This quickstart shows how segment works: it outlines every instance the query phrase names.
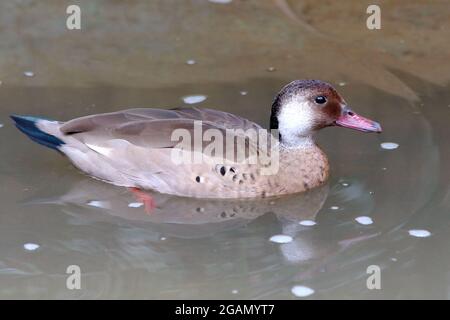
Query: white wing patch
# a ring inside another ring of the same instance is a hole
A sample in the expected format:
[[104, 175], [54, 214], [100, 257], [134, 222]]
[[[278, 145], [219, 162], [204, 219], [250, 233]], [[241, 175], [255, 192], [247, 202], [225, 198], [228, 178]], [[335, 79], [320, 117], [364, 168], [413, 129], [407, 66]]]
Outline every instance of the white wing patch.
[[85, 143], [86, 146], [96, 152], [102, 155], [107, 157], [111, 156], [114, 151], [117, 150], [124, 149], [130, 146], [131, 145], [127, 140], [121, 139], [113, 139], [106, 142], [107, 143], [102, 143], [102, 146], [96, 145], [92, 143]]
[[97, 146], [92, 144], [86, 143], [85, 145], [89, 148], [98, 153], [104, 156], [110, 156], [112, 151], [112, 148], [106, 147]]

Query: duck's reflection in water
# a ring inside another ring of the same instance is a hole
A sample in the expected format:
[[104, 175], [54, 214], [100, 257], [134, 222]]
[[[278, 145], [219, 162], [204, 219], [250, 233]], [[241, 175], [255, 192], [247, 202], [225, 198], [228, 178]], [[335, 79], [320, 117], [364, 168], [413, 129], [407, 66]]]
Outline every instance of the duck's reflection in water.
[[310, 220], [314, 221], [317, 214], [322, 207], [327, 197], [329, 189], [327, 185], [299, 194], [275, 198], [253, 199], [249, 200], [207, 199], [185, 198], [148, 191], [145, 192], [154, 203], [154, 207], [148, 208], [128, 189], [115, 187], [88, 179], [79, 182], [63, 195], [52, 198], [36, 198], [26, 201], [31, 204], [53, 204], [60, 205], [63, 211], [79, 219], [81, 224], [101, 220], [121, 219], [132, 225], [146, 226], [155, 228], [165, 235], [178, 238], [199, 238], [208, 237], [222, 231], [238, 228], [265, 214], [271, 213], [276, 215], [286, 232], [295, 234], [301, 220]]
[[[92, 275], [101, 273], [108, 284], [96, 276], [92, 280], [100, 286], [114, 286], [114, 292], [103, 291], [92, 294], [120, 297], [128, 278], [144, 277], [150, 283], [158, 283], [160, 290], [149, 295], [145, 283], [139, 282], [131, 291], [135, 290], [139, 296], [153, 297], [180, 298], [190, 294], [201, 296], [207, 292], [211, 295], [212, 288], [218, 284], [228, 286], [228, 282], [241, 290], [245, 286], [245, 294], [241, 295], [250, 298], [284, 294], [293, 281], [309, 281], [323, 275], [324, 268], [333, 272], [343, 264], [339, 256], [352, 245], [377, 235], [376, 231], [361, 232], [346, 223], [344, 227], [327, 222], [329, 210], [318, 216], [328, 196], [329, 186], [325, 185], [305, 193], [277, 198], [249, 200], [208, 200], [170, 196], [157, 193], [149, 193], [153, 198], [155, 207], [148, 213], [129, 190], [86, 179], [79, 182], [63, 195], [55, 198], [36, 197], [27, 202], [35, 206], [39, 204], [55, 206], [69, 217], [64, 239], [58, 241], [56, 251], [61, 252], [70, 260], [73, 252], [78, 252], [77, 256], [86, 266], [107, 265], [109, 269], [93, 271]], [[279, 233], [293, 237], [291, 242], [283, 244], [270, 243], [269, 238]], [[303, 220], [319, 221], [317, 225], [308, 227], [299, 223]], [[225, 297], [228, 293], [217, 291], [215, 297]], [[177, 282], [167, 278], [168, 272], [177, 277]], [[277, 277], [267, 276], [276, 272]]]

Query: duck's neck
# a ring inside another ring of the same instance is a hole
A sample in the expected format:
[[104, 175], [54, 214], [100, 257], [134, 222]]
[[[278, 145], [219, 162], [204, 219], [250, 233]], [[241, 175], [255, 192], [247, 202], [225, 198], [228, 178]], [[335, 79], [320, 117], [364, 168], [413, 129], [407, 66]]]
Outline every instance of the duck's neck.
[[309, 135], [305, 136], [281, 136], [281, 146], [287, 149], [304, 149], [309, 148], [317, 146], [316, 145], [312, 136], [313, 135]]
[[290, 193], [302, 192], [320, 185], [324, 183], [328, 179], [329, 173], [329, 167], [328, 160], [325, 154], [313, 140], [311, 137], [302, 139], [297, 139], [295, 144], [290, 144], [282, 140], [280, 151], [280, 157], [279, 170], [276, 178], [279, 181], [288, 181], [288, 183], [283, 185], [283, 192]]

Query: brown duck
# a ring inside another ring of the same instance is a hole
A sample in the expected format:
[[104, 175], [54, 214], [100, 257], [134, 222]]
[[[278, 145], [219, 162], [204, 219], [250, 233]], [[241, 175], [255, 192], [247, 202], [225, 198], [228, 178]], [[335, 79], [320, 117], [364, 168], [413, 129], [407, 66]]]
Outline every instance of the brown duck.
[[[345, 101], [330, 84], [316, 80], [296, 80], [283, 87], [274, 100], [272, 107], [270, 126], [276, 133], [272, 132], [279, 141], [262, 144], [260, 138], [253, 132], [268, 132], [259, 125], [241, 117], [225, 112], [210, 109], [180, 108], [171, 110], [153, 109], [135, 109], [87, 116], [63, 122], [28, 116], [12, 116], [17, 128], [36, 142], [59, 151], [68, 157], [75, 166], [92, 177], [117, 185], [142, 189], [149, 189], [164, 193], [182, 196], [205, 198], [242, 198], [265, 197], [302, 192], [323, 184], [329, 176], [329, 165], [326, 156], [313, 140], [314, 132], [327, 126], [340, 126], [367, 132], [381, 132], [381, 126], [376, 122], [359, 116], [348, 107]], [[195, 137], [198, 130], [203, 133], [200, 145], [192, 141], [182, 143], [175, 132], [189, 134]], [[205, 137], [207, 133], [214, 133], [214, 139]], [[217, 139], [220, 134], [225, 137], [220, 143]], [[242, 151], [243, 157], [236, 156], [236, 151]], [[270, 156], [261, 158], [262, 153]], [[218, 152], [221, 145], [224, 152]], [[211, 148], [213, 141], [215, 148]]]

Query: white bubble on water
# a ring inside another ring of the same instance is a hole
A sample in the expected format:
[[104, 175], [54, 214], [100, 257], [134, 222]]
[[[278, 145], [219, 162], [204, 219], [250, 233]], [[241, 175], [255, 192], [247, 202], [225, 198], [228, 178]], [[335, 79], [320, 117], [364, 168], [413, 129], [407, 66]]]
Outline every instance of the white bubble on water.
[[315, 290], [306, 286], [299, 285], [295, 285], [297, 286], [292, 287], [291, 292], [297, 297], [306, 297], [311, 295], [315, 293]]
[[37, 250], [40, 246], [39, 244], [33, 243], [26, 243], [23, 245], [24, 249], [25, 249], [29, 251], [33, 251]]
[[1, 129], [4, 125], [0, 123], [0, 127]]
[[191, 96], [186, 96], [182, 97], [182, 100], [187, 104], [194, 104], [202, 102], [206, 100], [207, 96], [203, 95], [189, 95]]
[[25, 71], [23, 74], [27, 77], [33, 77], [35, 75], [34, 72], [30, 71]]
[[347, 83], [343, 81], [339, 82], [338, 85], [342, 87], [346, 85]]
[[431, 236], [431, 232], [427, 231], [429, 230], [421, 229], [412, 229], [408, 231], [409, 235], [416, 237], [418, 237], [422, 238]]
[[144, 205], [142, 202], [133, 202], [131, 203], [130, 204], [129, 202], [128, 207], [133, 208], [138, 208]]
[[249, 93], [246, 91], [240, 91], [240, 94], [243, 96], [247, 95]]
[[384, 142], [380, 144], [381, 148], [387, 150], [393, 150], [398, 148], [399, 146], [399, 144], [392, 142]]
[[303, 220], [299, 222], [300, 225], [307, 226], [312, 226], [316, 225], [316, 222], [312, 220]]
[[272, 72], [276, 71], [276, 68], [271, 66], [272, 67], [268, 67], [267, 70], [268, 72]]
[[339, 210], [339, 206], [331, 206], [330, 209], [333, 210]]
[[232, 0], [207, 0], [212, 3], [223, 4], [228, 4], [232, 2]]
[[105, 201], [92, 200], [88, 202], [87, 205], [94, 207], [101, 208], [109, 208], [109, 203]]
[[293, 241], [293, 238], [291, 236], [285, 235], [275, 235], [270, 238], [271, 243], [272, 242], [282, 244], [288, 243]]
[[230, 292], [233, 294], [238, 294], [239, 291], [235, 289]]
[[372, 218], [365, 216], [361, 216], [354, 219], [359, 223], [363, 225], [368, 225], [373, 224], [373, 222]]
[[192, 65], [196, 64], [196, 61], [192, 59], [190, 59], [186, 61], [186, 64], [191, 65]]

